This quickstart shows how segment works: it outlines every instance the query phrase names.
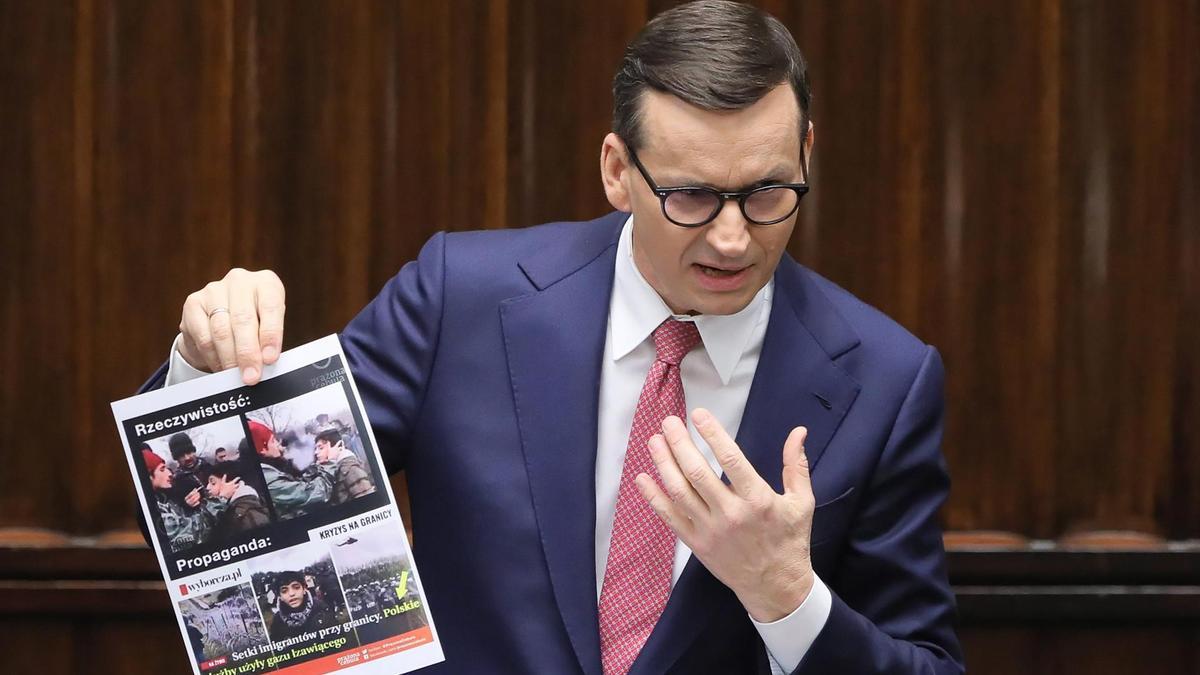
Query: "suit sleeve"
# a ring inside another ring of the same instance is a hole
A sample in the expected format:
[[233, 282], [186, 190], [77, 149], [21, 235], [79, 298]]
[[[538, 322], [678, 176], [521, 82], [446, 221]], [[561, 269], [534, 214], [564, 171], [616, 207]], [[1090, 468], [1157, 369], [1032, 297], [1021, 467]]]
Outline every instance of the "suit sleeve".
[[389, 474], [403, 469], [413, 429], [421, 409], [437, 349], [442, 317], [445, 258], [445, 234], [439, 232], [424, 246], [416, 261], [408, 263], [347, 326], [339, 336]]
[[963, 657], [953, 630], [955, 601], [946, 576], [943, 539], [936, 516], [949, 491], [949, 476], [940, 450], [944, 416], [942, 363], [937, 351], [930, 346], [900, 409], [836, 571], [827, 582], [833, 594], [831, 611], [824, 627], [795, 671], [797, 675], [836, 673], [872, 675], [948, 675], [964, 673]]

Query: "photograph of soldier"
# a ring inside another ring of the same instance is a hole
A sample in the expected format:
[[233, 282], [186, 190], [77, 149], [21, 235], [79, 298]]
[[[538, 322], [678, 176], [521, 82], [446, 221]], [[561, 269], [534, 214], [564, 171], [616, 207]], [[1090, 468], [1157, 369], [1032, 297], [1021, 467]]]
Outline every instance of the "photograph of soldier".
[[242, 584], [184, 600], [179, 603], [181, 613], [184, 618], [196, 662], [202, 663], [268, 643], [267, 634], [249, 584]]
[[332, 550], [352, 619], [378, 614], [381, 619], [378, 623], [365, 624], [357, 628], [358, 638], [363, 645], [428, 626], [428, 620], [420, 595], [419, 587], [403, 545], [404, 535], [398, 526], [384, 525], [358, 531], [336, 542]]
[[[234, 416], [150, 439], [141, 446], [139, 453], [151, 479], [153, 500], [159, 517], [156, 527], [164, 534], [172, 552], [179, 552], [200, 544], [216, 540], [230, 532], [230, 527], [217, 527], [235, 492], [245, 483], [257, 487], [263, 483], [256, 462], [249, 463], [253, 471], [239, 471], [232, 477], [222, 477], [215, 481], [210, 480], [217, 449], [235, 447], [246, 438], [240, 417]], [[152, 463], [156, 469], [161, 465], [161, 472], [150, 471]]]
[[336, 466], [333, 462], [313, 460], [302, 470], [291, 457], [285, 456], [285, 447], [274, 430], [261, 422], [251, 419], [248, 423], [254, 448], [257, 453], [268, 494], [278, 517], [285, 520], [309, 514], [331, 503], [336, 479]]
[[376, 471], [356, 427], [345, 392], [339, 381], [291, 399], [246, 413], [251, 446], [260, 464], [268, 498], [278, 519], [285, 520], [307, 515], [326, 507], [344, 503], [376, 493]]
[[210, 469], [207, 481], [208, 489], [211, 494], [218, 488], [221, 481], [227, 482], [240, 481], [239, 485], [230, 498], [229, 506], [219, 516], [216, 525], [216, 537], [231, 536], [267, 525], [271, 522], [270, 515], [259, 492], [245, 480], [246, 467], [242, 462], [226, 460], [218, 463]]
[[196, 446], [187, 432], [180, 432], [169, 436], [168, 444], [171, 455], [175, 463], [173, 469], [175, 485], [173, 491], [177, 500], [182, 502], [191, 491], [198, 489], [203, 492], [208, 481], [208, 474], [211, 464], [208, 460], [199, 457]]
[[228, 507], [232, 496], [241, 485], [241, 481], [236, 479], [229, 481], [219, 478], [209, 483], [204, 495], [199, 488], [194, 488], [185, 495], [182, 503], [174, 498], [174, 474], [166, 465], [165, 460], [153, 451], [145, 448], [141, 449], [142, 461], [151, 483], [152, 496], [158, 512], [156, 527], [166, 539], [172, 552], [178, 552], [212, 540], [217, 536], [216, 525], [219, 518]]
[[[268, 633], [272, 641], [277, 642], [340, 625], [349, 620], [342, 589], [326, 544], [316, 542], [290, 548], [278, 553], [254, 561], [251, 577]], [[323, 638], [347, 637], [345, 648], [359, 645], [352, 631], [347, 634], [334, 632]]]

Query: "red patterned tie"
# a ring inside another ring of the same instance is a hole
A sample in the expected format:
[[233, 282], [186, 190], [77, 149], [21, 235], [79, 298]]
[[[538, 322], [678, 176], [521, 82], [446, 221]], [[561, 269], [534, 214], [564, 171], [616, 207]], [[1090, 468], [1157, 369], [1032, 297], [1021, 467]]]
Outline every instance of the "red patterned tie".
[[645, 473], [661, 483], [646, 444], [652, 435], [660, 432], [662, 420], [673, 414], [685, 420], [686, 409], [679, 365], [684, 356], [701, 341], [695, 323], [668, 319], [654, 331], [656, 358], [647, 375], [635, 413], [620, 481], [612, 534], [599, 604], [600, 635], [604, 675], [625, 675], [648, 639], [666, 604], [670, 591], [676, 537], [641, 497], [634, 480], [638, 474]]

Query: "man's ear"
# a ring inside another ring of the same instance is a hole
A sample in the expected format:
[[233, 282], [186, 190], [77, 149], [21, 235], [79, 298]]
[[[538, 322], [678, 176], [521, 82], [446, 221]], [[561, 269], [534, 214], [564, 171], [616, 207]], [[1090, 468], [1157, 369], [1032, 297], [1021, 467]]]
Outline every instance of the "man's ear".
[[627, 152], [623, 141], [614, 133], [608, 133], [602, 143], [600, 162], [602, 183], [608, 200], [615, 210], [626, 212], [631, 212], [632, 208], [627, 180], [629, 166], [627, 162]]
[[803, 151], [805, 166], [811, 170], [811, 166], [812, 152], [815, 141], [815, 136], [814, 125], [810, 119], [803, 142]]

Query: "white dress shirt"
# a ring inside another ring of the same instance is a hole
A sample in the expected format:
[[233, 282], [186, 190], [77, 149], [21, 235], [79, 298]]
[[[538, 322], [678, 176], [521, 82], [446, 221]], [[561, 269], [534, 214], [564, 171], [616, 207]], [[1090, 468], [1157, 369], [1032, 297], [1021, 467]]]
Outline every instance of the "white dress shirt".
[[[595, 551], [596, 592], [599, 599], [606, 567], [621, 474], [636, 405], [647, 374], [656, 354], [651, 334], [661, 322], [674, 315], [638, 270], [632, 258], [632, 217], [625, 224], [619, 238], [601, 377], [597, 438]], [[680, 368], [687, 410], [703, 407], [710, 411], [731, 436], [736, 437], [760, 354], [772, 303], [773, 281], [760, 290], [747, 307], [734, 315], [673, 316], [679, 320], [696, 322], [703, 344], [683, 358]], [[791, 615], [767, 624], [751, 620], [763, 639], [775, 674], [794, 671], [827, 621], [832, 602], [830, 592], [818, 577], [808, 597]], [[180, 355], [176, 343], [172, 348], [166, 382], [168, 386], [206, 374], [191, 367]], [[676, 582], [693, 553], [681, 541], [677, 541], [671, 581]], [[689, 433], [716, 473], [722, 473], [714, 455], [688, 420]]]
[[[732, 437], [736, 437], [760, 355], [772, 304], [773, 281], [767, 283], [743, 310], [733, 315], [675, 316], [637, 268], [632, 255], [632, 216], [623, 227], [618, 245], [600, 387], [596, 474], [596, 586], [599, 599], [608, 557], [621, 473], [635, 410], [647, 374], [656, 355], [651, 333], [667, 318], [695, 322], [703, 344], [682, 359], [680, 369], [687, 409], [707, 408]], [[807, 599], [791, 615], [766, 625], [752, 620], [769, 652], [773, 672], [789, 672], [795, 669], [823, 627], [831, 609], [832, 597], [818, 577]], [[692, 553], [683, 542], [677, 540], [671, 582], [677, 582]], [[692, 439], [717, 474], [722, 473], [718, 462], [689, 419], [687, 425]]]

